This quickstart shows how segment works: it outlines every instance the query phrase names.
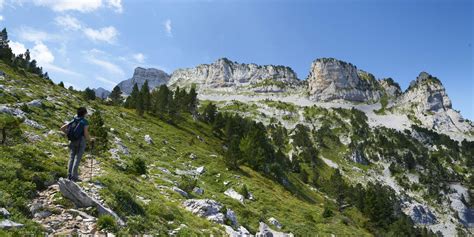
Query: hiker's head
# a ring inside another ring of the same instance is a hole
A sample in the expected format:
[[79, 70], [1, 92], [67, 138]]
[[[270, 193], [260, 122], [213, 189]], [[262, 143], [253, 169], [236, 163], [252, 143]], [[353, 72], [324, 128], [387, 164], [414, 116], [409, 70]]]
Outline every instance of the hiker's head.
[[87, 115], [87, 109], [85, 107], [82, 107], [78, 108], [77, 112], [77, 116], [80, 117], [85, 117], [86, 113]]

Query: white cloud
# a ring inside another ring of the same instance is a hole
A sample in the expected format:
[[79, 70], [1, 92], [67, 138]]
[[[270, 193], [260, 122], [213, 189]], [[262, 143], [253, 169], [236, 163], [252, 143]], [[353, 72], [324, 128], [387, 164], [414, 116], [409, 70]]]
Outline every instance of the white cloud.
[[78, 30], [82, 28], [81, 24], [79, 20], [71, 16], [67, 15], [63, 16], [59, 16], [55, 18], [55, 20], [56, 24], [63, 27], [68, 30]]
[[118, 31], [112, 26], [108, 26], [110, 27], [106, 27], [99, 29], [85, 28], [84, 31], [85, 35], [90, 39], [94, 41], [103, 41], [111, 44], [115, 42], [117, 38], [118, 34]]
[[122, 5], [121, 0], [107, 0], [107, 6], [111, 8], [116, 9], [114, 10], [118, 13], [122, 13], [123, 12], [123, 8]]
[[96, 76], [96, 79], [100, 81], [113, 86], [117, 85], [117, 82], [115, 82], [106, 78], [105, 78], [101, 76]]
[[4, 19], [4, 18], [1, 14], [0, 16], [0, 21], [3, 21]]
[[134, 54], [133, 57], [138, 63], [144, 63], [145, 59], [145, 55], [144, 55], [141, 53], [136, 53], [138, 54]]
[[5, 2], [4, 0], [0, 0], [0, 10], [2, 10], [4, 6]]
[[39, 65], [48, 65], [53, 63], [55, 57], [46, 45], [42, 43], [37, 43], [33, 48], [31, 51], [31, 58], [36, 60], [37, 61]]
[[165, 30], [165, 31], [169, 37], [172, 37], [172, 23], [170, 19], [168, 19], [163, 23]]
[[125, 75], [124, 71], [118, 66], [115, 64], [105, 60], [96, 58], [96, 57], [92, 55], [91, 57], [90, 54], [87, 58], [87, 59], [89, 62], [102, 68], [108, 72], [115, 75], [120, 77], [124, 77]]
[[52, 34], [45, 32], [37, 30], [27, 27], [21, 27], [18, 33], [19, 38], [24, 41], [32, 42], [37, 43], [54, 40], [60, 38], [58, 35]]
[[[123, 8], [121, 0], [32, 0], [33, 3], [38, 6], [48, 7], [54, 11], [60, 12], [71, 11], [78, 11], [84, 13], [95, 11], [103, 7], [114, 9], [115, 12], [119, 13], [123, 13]], [[21, 0], [17, 0], [18, 5], [24, 2]], [[0, 0], [0, 3], [4, 1], [5, 0]]]
[[9, 44], [10, 48], [11, 48], [13, 53], [16, 55], [23, 54], [26, 50], [26, 48], [24, 44], [18, 42], [12, 41], [10, 41]]
[[73, 10], [81, 12], [89, 12], [94, 11], [98, 9], [102, 6], [102, 0], [33, 0], [33, 4], [37, 5], [51, 8], [54, 11], [62, 12], [65, 11], [73, 11]]

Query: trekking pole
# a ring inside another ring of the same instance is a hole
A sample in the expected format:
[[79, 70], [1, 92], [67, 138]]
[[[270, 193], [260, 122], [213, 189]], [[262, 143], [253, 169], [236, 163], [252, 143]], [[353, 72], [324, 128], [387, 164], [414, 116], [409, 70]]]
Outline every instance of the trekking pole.
[[91, 163], [90, 167], [91, 169], [90, 176], [90, 180], [88, 181], [92, 182], [93, 172], [93, 166], [94, 150], [95, 143], [96, 142], [92, 141], [91, 148]]

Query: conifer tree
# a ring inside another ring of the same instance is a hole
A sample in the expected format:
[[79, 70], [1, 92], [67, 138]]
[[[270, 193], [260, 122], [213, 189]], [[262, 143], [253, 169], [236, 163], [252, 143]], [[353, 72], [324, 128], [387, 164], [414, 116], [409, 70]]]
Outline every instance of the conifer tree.
[[242, 156], [240, 148], [240, 140], [235, 136], [231, 138], [227, 148], [227, 150], [224, 155], [224, 161], [228, 168], [233, 169], [237, 169], [242, 158]]
[[63, 81], [59, 81], [61, 82], [57, 85], [64, 88], [65, 87]]
[[170, 91], [166, 85], [161, 85], [157, 92], [155, 93], [152, 99], [153, 108], [153, 112], [161, 117], [163, 117], [164, 114], [168, 112], [168, 108], [170, 97], [172, 100], [172, 96], [170, 96]]
[[204, 109], [203, 114], [202, 116], [204, 121], [211, 124], [215, 121], [217, 113], [217, 109], [216, 105], [215, 105], [211, 102], [212, 103], [207, 104], [205, 108]]
[[132, 92], [127, 98], [125, 103], [125, 107], [128, 108], [136, 108], [136, 105], [138, 97], [140, 92], [139, 93], [138, 85], [135, 83], [133, 87]]
[[188, 98], [187, 102], [188, 110], [193, 116], [193, 118], [197, 118], [197, 106], [198, 102], [197, 97], [197, 93], [194, 85], [193, 85], [190, 90], [187, 96]]
[[109, 96], [109, 97], [114, 105], [120, 105], [122, 102], [122, 92], [119, 86], [115, 86]]
[[87, 87], [84, 92], [84, 96], [86, 100], [95, 100], [96, 96], [94, 91], [88, 87]]
[[145, 82], [141, 88], [140, 92], [140, 96], [143, 98], [141, 99], [143, 102], [143, 106], [142, 106], [144, 111], [149, 111], [151, 106], [151, 102], [150, 89], [148, 84], [148, 80], [145, 80]]
[[106, 151], [108, 146], [108, 136], [107, 129], [104, 125], [104, 120], [103, 120], [101, 111], [97, 108], [94, 113], [91, 115], [89, 128], [91, 136], [96, 138], [95, 143], [95, 148], [99, 151]]
[[143, 116], [145, 109], [144, 95], [141, 93], [139, 93], [137, 98], [135, 107], [136, 111], [139, 116]]

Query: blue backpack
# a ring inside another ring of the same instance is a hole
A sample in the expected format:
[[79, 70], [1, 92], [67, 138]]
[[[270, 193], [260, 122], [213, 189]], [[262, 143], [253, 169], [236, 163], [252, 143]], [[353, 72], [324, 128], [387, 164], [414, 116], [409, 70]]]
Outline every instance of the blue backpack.
[[67, 127], [67, 134], [68, 140], [72, 141], [76, 141], [80, 139], [81, 139], [84, 134], [84, 127], [83, 118], [74, 118], [74, 120], [69, 123]]

